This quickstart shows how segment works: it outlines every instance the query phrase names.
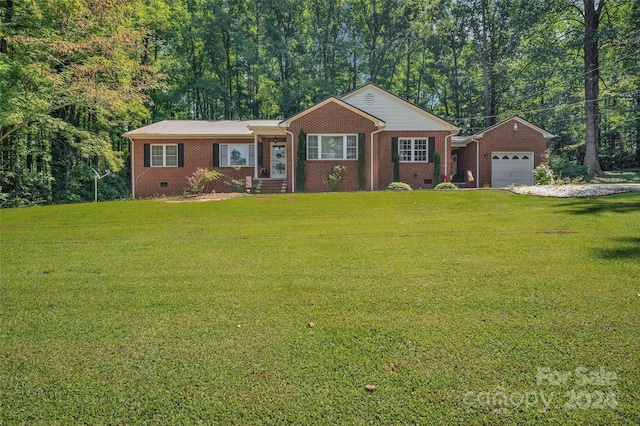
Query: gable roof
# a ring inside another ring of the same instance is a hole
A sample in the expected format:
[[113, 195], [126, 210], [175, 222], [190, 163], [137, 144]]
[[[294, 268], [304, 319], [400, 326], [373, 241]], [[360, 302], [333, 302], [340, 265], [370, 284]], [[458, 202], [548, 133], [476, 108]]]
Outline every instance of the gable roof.
[[335, 103], [364, 117], [374, 122], [377, 127], [382, 128], [386, 127], [386, 122], [373, 115], [342, 100], [332, 96], [319, 103], [316, 104], [284, 120], [278, 125], [282, 128], [288, 128], [294, 120], [298, 119], [330, 103]]
[[381, 118], [388, 124], [386, 130], [441, 130], [455, 132], [461, 129], [430, 112], [382, 88], [372, 83], [369, 83], [342, 96], [341, 99], [345, 102], [366, 112]]
[[223, 137], [228, 138], [233, 137], [248, 138], [254, 135], [252, 128], [261, 129], [270, 129], [282, 133], [278, 126], [279, 120], [227, 120], [217, 121], [195, 120], [165, 120], [124, 133], [123, 136], [133, 139], [161, 139], [174, 138], [189, 139]]
[[479, 133], [472, 136], [478, 138], [483, 138], [484, 134], [494, 129], [503, 125], [512, 120], [514, 120], [519, 123], [530, 128], [539, 133], [546, 139], [552, 138], [557, 136], [545, 130], [522, 118], [517, 115], [514, 115], [483, 130]]

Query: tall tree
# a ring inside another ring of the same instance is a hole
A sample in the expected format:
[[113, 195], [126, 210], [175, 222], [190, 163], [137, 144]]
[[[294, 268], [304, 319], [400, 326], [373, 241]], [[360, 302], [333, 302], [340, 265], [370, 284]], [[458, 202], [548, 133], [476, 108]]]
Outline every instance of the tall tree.
[[600, 137], [600, 120], [599, 97], [600, 70], [599, 53], [599, 31], [601, 16], [606, 4], [606, 0], [584, 0], [583, 9], [578, 9], [584, 20], [584, 37], [583, 41], [584, 59], [584, 82], [585, 104], [585, 119], [586, 125], [584, 165], [588, 167], [590, 171], [596, 174], [602, 174], [599, 157]]

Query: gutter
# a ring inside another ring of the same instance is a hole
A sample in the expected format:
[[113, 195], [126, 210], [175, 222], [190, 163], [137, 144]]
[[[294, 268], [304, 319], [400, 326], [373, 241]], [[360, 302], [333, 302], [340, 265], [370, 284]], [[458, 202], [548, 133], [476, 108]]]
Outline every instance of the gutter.
[[132, 138], [128, 138], [131, 144], [131, 150], [130, 148], [131, 156], [130, 160], [131, 162], [131, 182], [132, 194], [132, 198], [135, 199], [135, 172], [134, 151], [135, 153], [134, 145], [134, 141]]

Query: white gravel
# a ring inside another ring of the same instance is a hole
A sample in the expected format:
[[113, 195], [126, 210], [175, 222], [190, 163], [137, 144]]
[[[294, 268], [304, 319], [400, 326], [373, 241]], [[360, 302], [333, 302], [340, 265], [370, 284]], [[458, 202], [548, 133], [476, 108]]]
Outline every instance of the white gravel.
[[516, 187], [510, 190], [519, 194], [562, 198], [581, 197], [588, 197], [608, 195], [626, 192], [629, 192], [634, 189], [621, 185], [540, 185], [538, 186], [526, 186]]

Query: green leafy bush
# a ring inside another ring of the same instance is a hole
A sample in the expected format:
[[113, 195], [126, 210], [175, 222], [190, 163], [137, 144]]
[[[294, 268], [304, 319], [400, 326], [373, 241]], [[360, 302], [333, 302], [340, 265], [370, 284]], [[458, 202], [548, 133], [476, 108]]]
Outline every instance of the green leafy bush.
[[558, 155], [551, 154], [549, 157], [549, 167], [552, 171], [554, 175], [566, 181], [566, 177], [570, 180], [589, 175], [588, 167]]
[[433, 156], [434, 168], [433, 184], [437, 187], [440, 182], [441, 160], [441, 156], [438, 152], [434, 152]]
[[552, 170], [546, 165], [540, 165], [534, 169], [534, 181], [535, 185], [550, 185], [554, 183], [554, 176]]
[[399, 182], [400, 180], [400, 160], [399, 153], [395, 152], [392, 159], [393, 161], [393, 170], [394, 182]]
[[406, 183], [400, 182], [392, 182], [392, 183], [388, 185], [387, 190], [396, 191], [411, 191], [412, 189], [410, 185]]
[[224, 183], [232, 187], [234, 192], [240, 193], [244, 193], [247, 191], [246, 180], [244, 179], [238, 179], [228, 178]]
[[333, 192], [337, 191], [340, 185], [343, 181], [345, 177], [346, 171], [346, 166], [337, 165], [327, 171], [327, 183], [331, 191]]
[[204, 190], [207, 183], [217, 179], [222, 175], [217, 171], [200, 168], [197, 168], [195, 172], [187, 179], [187, 183], [189, 188], [189, 193], [194, 194], [202, 194]]
[[434, 189], [439, 190], [455, 190], [459, 188], [454, 184], [450, 182], [442, 182], [437, 185], [436, 186]]

